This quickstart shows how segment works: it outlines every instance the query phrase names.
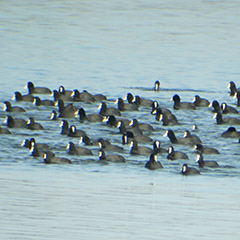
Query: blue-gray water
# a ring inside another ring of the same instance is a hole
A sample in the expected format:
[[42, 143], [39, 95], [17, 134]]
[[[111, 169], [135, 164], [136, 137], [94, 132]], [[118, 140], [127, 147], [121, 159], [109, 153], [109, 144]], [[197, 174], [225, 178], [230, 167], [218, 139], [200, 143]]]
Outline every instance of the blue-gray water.
[[[60, 135], [59, 121], [55, 122], [48, 120], [54, 107], [35, 107], [29, 103], [11, 102], [27, 109], [27, 114], [12, 114], [27, 119], [32, 116], [45, 127], [45, 131], [34, 131], [19, 129], [11, 129], [13, 135], [0, 135], [1, 147], [0, 176], [0, 239], [161, 239], [239, 239], [239, 177], [240, 171], [238, 139], [224, 139], [219, 136], [229, 127], [216, 125], [212, 112], [208, 109], [202, 108], [195, 111], [176, 111], [172, 110], [173, 102], [168, 100], [177, 92], [184, 101], [190, 101], [197, 94], [210, 100], [224, 101], [236, 108], [236, 100], [229, 96], [227, 86], [230, 81], [234, 81], [239, 85], [240, 28], [239, 1], [125, 1], [0, 1], [0, 48], [1, 54], [0, 81], [1, 85], [0, 96], [1, 103], [6, 100], [10, 100], [15, 91], [28, 93], [24, 86], [28, 81], [32, 81], [38, 86], [47, 86], [53, 90], [62, 85], [67, 89], [87, 90], [92, 93], [103, 93], [111, 100], [124, 96], [129, 92], [157, 101], [164, 107], [170, 108], [179, 120], [180, 125], [171, 127], [179, 137], [194, 123], [198, 124], [199, 130], [196, 134], [202, 139], [205, 145], [217, 148], [222, 154], [205, 156], [205, 160], [216, 160], [221, 167], [217, 169], [203, 169], [200, 176], [183, 177], [180, 173], [183, 160], [168, 162], [165, 154], [158, 156], [158, 160], [162, 162], [164, 169], [151, 172], [143, 167], [149, 156], [130, 156], [128, 146], [124, 146], [124, 156], [127, 160], [127, 164], [98, 164], [97, 147], [92, 147], [94, 157], [70, 157], [64, 149], [70, 140], [78, 144], [78, 139], [71, 139]], [[72, 158], [74, 165], [44, 165], [43, 159], [31, 157], [28, 151], [20, 146], [22, 140], [34, 136], [38, 142], [47, 142], [58, 156]], [[121, 146], [121, 136], [115, 128], [110, 129], [104, 124], [81, 124], [74, 118], [71, 122], [94, 138], [104, 137]], [[169, 147], [170, 141], [162, 136], [167, 128], [156, 122], [149, 109], [141, 108], [139, 112], [124, 113], [123, 117], [151, 123], [157, 130], [150, 137], [160, 140], [164, 147]], [[179, 150], [185, 151], [189, 157], [188, 164], [197, 168], [195, 161], [196, 156], [191, 147], [175, 146]], [[88, 113], [98, 113], [97, 104], [74, 103], [74, 105], [84, 107]], [[161, 83], [161, 92], [152, 92], [153, 84], [157, 78]], [[0, 111], [2, 127], [7, 127], [2, 123], [6, 112]], [[114, 106], [113, 102], [109, 100], [108, 105]], [[227, 168], [223, 166], [231, 166], [235, 168]]]

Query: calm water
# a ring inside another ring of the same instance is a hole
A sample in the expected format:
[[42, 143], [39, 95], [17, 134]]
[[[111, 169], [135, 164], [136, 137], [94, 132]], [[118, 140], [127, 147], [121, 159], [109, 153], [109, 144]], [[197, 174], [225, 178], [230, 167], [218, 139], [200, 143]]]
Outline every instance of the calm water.
[[[228, 126], [217, 126], [210, 110], [205, 108], [194, 111], [176, 111], [172, 110], [173, 101], [168, 100], [177, 92], [184, 101], [190, 101], [197, 94], [210, 100], [224, 101], [236, 108], [236, 100], [229, 96], [227, 86], [229, 81], [235, 81], [239, 86], [240, 26], [240, 1], [137, 1], [133, 2], [125, 1], [0, 1], [0, 46], [1, 56], [0, 79], [1, 86], [0, 101], [10, 100], [15, 91], [27, 93], [23, 86], [30, 80], [37, 85], [57, 89], [62, 84], [67, 89], [86, 89], [93, 93], [103, 93], [111, 100], [124, 96], [129, 92], [157, 101], [164, 107], [171, 109], [179, 120], [180, 125], [171, 127], [180, 137], [186, 129], [191, 130], [192, 123], [197, 123], [199, 127], [197, 134], [207, 146], [218, 148], [222, 154], [205, 156], [205, 160], [216, 160], [221, 167], [217, 169], [203, 169], [200, 176], [192, 177], [182, 177], [180, 170], [184, 161], [168, 162], [165, 154], [158, 156], [164, 167], [162, 170], [150, 171], [143, 167], [149, 156], [130, 156], [128, 146], [124, 146], [124, 156], [127, 160], [127, 164], [98, 164], [97, 147], [91, 147], [94, 157], [69, 157], [65, 148], [69, 140], [77, 143], [79, 139], [71, 139], [60, 135], [59, 121], [53, 122], [49, 120], [51, 112], [56, 107], [36, 107], [29, 103], [11, 103], [27, 108], [27, 114], [12, 114], [27, 119], [32, 116], [45, 127], [45, 131], [34, 131], [19, 129], [11, 129], [12, 135], [0, 135], [1, 149], [0, 174], [0, 239], [161, 239], [239, 239], [240, 235], [236, 230], [240, 227], [239, 206], [240, 193], [239, 186], [240, 164], [238, 139], [220, 139], [221, 134]], [[44, 165], [42, 158], [33, 158], [26, 149], [20, 146], [22, 140], [34, 136], [38, 142], [47, 142], [58, 156], [71, 158], [74, 163], [70, 166], [60, 166]], [[94, 139], [103, 137], [121, 146], [121, 136], [116, 128], [110, 129], [104, 124], [82, 124], [72, 118], [71, 123], [84, 130]], [[156, 122], [149, 109], [142, 107], [138, 113], [124, 113], [123, 117], [151, 123], [157, 130], [150, 137], [160, 140], [164, 148], [170, 145], [168, 138], [162, 136], [167, 128]], [[197, 167], [195, 160], [196, 156], [190, 147], [176, 145], [176, 149], [184, 151], [189, 155], [188, 165]], [[79, 107], [84, 107], [88, 113], [96, 113], [98, 104], [73, 103]], [[152, 92], [153, 84], [156, 79], [160, 79], [162, 91]], [[0, 110], [0, 117], [2, 122], [7, 113]], [[113, 102], [109, 100], [108, 105], [114, 106]], [[51, 96], [42, 96], [43, 99]]]

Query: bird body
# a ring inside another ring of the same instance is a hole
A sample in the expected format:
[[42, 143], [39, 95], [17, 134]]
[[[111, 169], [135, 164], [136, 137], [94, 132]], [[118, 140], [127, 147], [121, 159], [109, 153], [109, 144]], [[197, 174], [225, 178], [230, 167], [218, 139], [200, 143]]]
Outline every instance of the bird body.
[[150, 157], [149, 161], [145, 164], [145, 168], [148, 168], [150, 170], [154, 170], [159, 169], [164, 167], [162, 166], [161, 162], [157, 161], [157, 154], [153, 153], [150, 155]]
[[138, 144], [137, 140], [132, 140], [130, 144], [130, 148], [131, 148], [130, 152], [131, 154], [142, 155], [151, 155], [149, 154], [153, 153], [153, 149], [152, 149], [148, 147], [142, 146], [138, 146]]
[[79, 118], [81, 122], [87, 121], [90, 122], [102, 122], [103, 120], [103, 116], [99, 114], [88, 114], [88, 116], [83, 108], [79, 108], [79, 110], [75, 112], [75, 115], [79, 115]]
[[46, 99], [47, 100], [43, 100], [38, 97], [34, 97], [33, 104], [37, 106], [54, 106], [55, 105], [54, 101]]
[[30, 117], [27, 123], [27, 128], [31, 130], [43, 130], [44, 129], [42, 125], [39, 123], [35, 122], [35, 119], [32, 117]]
[[47, 164], [72, 164], [72, 161], [67, 158], [63, 157], [56, 157], [54, 153], [49, 151], [48, 151], [43, 154], [44, 162]]
[[214, 148], [210, 147], [203, 146], [202, 144], [195, 144], [194, 147], [197, 152], [201, 154], [220, 154], [218, 150]]
[[24, 87], [27, 88], [28, 88], [29, 94], [51, 94], [52, 92], [49, 88], [45, 87], [35, 87], [33, 83], [32, 82], [28, 82], [26, 86]]
[[182, 169], [182, 173], [181, 171], [182, 175], [199, 175], [200, 173], [196, 168], [190, 167], [186, 164], [183, 164]]
[[223, 118], [221, 113], [219, 112], [218, 112], [214, 114], [214, 118], [216, 118], [216, 123], [219, 124], [237, 125], [240, 125], [240, 118], [229, 117]]
[[69, 129], [69, 131], [68, 136], [71, 137], [80, 137], [78, 138], [83, 137], [87, 135], [85, 131], [77, 129], [75, 125], [71, 125]]
[[73, 142], [69, 142], [66, 148], [66, 149], [70, 150], [68, 152], [68, 154], [73, 155], [93, 155], [92, 151], [90, 149], [83, 147], [76, 146]]
[[33, 102], [34, 98], [35, 97], [31, 94], [28, 94], [24, 95], [17, 91], [17, 92], [14, 93], [12, 100], [16, 99], [15, 100], [17, 101], [28, 102]]
[[185, 102], [181, 102], [181, 97], [180, 99], [179, 95], [175, 94], [172, 99], [173, 99], [174, 103], [173, 107], [176, 111], [177, 110], [183, 109], [188, 110], [186, 109], [191, 110], [195, 110], [196, 108], [194, 104], [195, 103]]
[[219, 164], [215, 161], [206, 161], [203, 159], [203, 155], [202, 154], [198, 154], [196, 160], [196, 161], [199, 165], [200, 168], [206, 167], [215, 168], [219, 167]]
[[179, 151], [175, 151], [173, 146], [170, 146], [168, 150], [168, 154], [167, 159], [172, 160], [185, 159], [189, 159], [186, 153]]
[[29, 127], [27, 125], [27, 121], [23, 119], [19, 118], [14, 118], [11, 116], [7, 116], [4, 121], [4, 123], [7, 123], [7, 126], [10, 128], [25, 128]]
[[98, 139], [99, 148], [102, 149], [104, 149], [106, 151], [123, 152], [124, 149], [121, 147], [117, 145], [112, 144], [108, 141], [107, 141], [102, 138]]
[[238, 114], [239, 113], [237, 109], [233, 107], [228, 105], [227, 103], [223, 102], [221, 105], [222, 114]]
[[99, 160], [103, 160], [117, 163], [125, 163], [126, 161], [124, 157], [118, 154], [108, 155], [106, 155], [104, 150], [102, 149], [100, 149], [99, 152]]
[[8, 101], [4, 101], [4, 106], [3, 110], [9, 112], [26, 112], [26, 110], [21, 107], [16, 106], [12, 106], [12, 104]]
[[116, 102], [118, 105], [118, 110], [121, 111], [138, 111], [138, 106], [137, 108], [136, 104], [130, 103], [132, 104], [126, 103], [125, 104], [122, 98], [118, 98]]
[[164, 136], [168, 136], [168, 137], [172, 144], [176, 144], [189, 145], [194, 145], [194, 141], [190, 138], [176, 138], [175, 133], [170, 129], [171, 130], [167, 130], [164, 135]]
[[187, 130], [184, 132], [184, 136], [182, 137], [187, 138], [192, 140], [194, 144], [201, 144], [202, 142], [200, 138], [196, 135], [195, 134], [191, 134], [191, 132]]
[[240, 138], [240, 132], [235, 129], [237, 128], [233, 127], [230, 127], [226, 130], [228, 131], [223, 132], [221, 135], [222, 137], [227, 138]]
[[202, 99], [199, 95], [195, 95], [194, 99], [193, 100], [194, 105], [197, 107], [208, 107], [210, 103], [207, 99], [203, 98]]

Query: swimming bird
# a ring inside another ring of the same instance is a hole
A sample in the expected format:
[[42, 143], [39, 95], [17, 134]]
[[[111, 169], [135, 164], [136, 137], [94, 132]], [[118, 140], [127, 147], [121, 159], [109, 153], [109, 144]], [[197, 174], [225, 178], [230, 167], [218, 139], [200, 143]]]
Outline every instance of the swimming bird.
[[34, 97], [33, 104], [37, 106], [55, 106], [55, 102], [51, 100], [45, 99], [47, 100], [41, 100], [40, 97], [36, 96], [38, 97]]
[[129, 136], [128, 138], [128, 133], [126, 132], [127, 133], [123, 133], [122, 138], [122, 144], [125, 145], [130, 144], [130, 142], [134, 139], [134, 135], [130, 132], [128, 132], [132, 134], [132, 135], [131, 139]]
[[220, 154], [220, 153], [217, 149], [210, 147], [203, 146], [202, 144], [196, 144], [195, 146], [194, 144], [194, 149], [200, 154]]
[[163, 121], [163, 125], [165, 126], [172, 125], [176, 125], [178, 124], [178, 120], [176, 116], [173, 114], [172, 113], [170, 110], [161, 108], [157, 108], [152, 111], [152, 115], [155, 115], [155, 119], [158, 121]]
[[26, 86], [24, 87], [27, 88], [28, 88], [29, 94], [51, 94], [52, 92], [49, 88], [45, 87], [35, 87], [33, 83], [32, 82], [28, 82]]
[[196, 144], [201, 144], [202, 142], [200, 138], [196, 135], [194, 134], [190, 134], [192, 133], [188, 130], [187, 129], [184, 133], [184, 137], [183, 135], [184, 138], [192, 139], [193, 143]]
[[33, 117], [29, 117], [29, 119], [27, 123], [27, 128], [31, 130], [43, 130], [44, 129], [42, 125], [39, 123], [35, 122], [35, 119]]
[[86, 90], [83, 90], [80, 94], [79, 90], [75, 89], [74, 89], [71, 96], [73, 99], [73, 101], [78, 101], [79, 103], [79, 101], [88, 103], [92, 103], [98, 101], [102, 101], [107, 100], [106, 96], [102, 95], [103, 94], [98, 94], [94, 95], [90, 93]]
[[160, 141], [156, 140], [153, 142], [153, 152], [157, 154], [160, 153], [167, 153], [167, 150], [165, 148], [161, 148], [160, 144], [161, 146]]
[[71, 125], [69, 129], [69, 131], [68, 136], [71, 137], [80, 137], [78, 138], [83, 137], [87, 135], [85, 131], [77, 129], [75, 125]]
[[70, 90], [66, 90], [64, 86], [61, 85], [58, 90], [59, 96], [58, 94], [58, 98], [64, 100], [62, 101], [71, 102], [75, 101], [74, 96], [74, 91]]
[[161, 121], [163, 122], [163, 126], [176, 125], [178, 124], [178, 121], [175, 115], [172, 114], [169, 118], [168, 115], [165, 113], [161, 113], [160, 115], [156, 114], [156, 119], [157, 121]]
[[69, 131], [69, 124], [67, 120], [62, 120], [59, 126], [60, 128], [61, 126], [61, 134], [64, 135], [68, 135]]
[[134, 104], [132, 103], [137, 104], [135, 103], [134, 102], [135, 98], [132, 93], [127, 93], [127, 96], [123, 99], [127, 99], [128, 103], [132, 104]]
[[100, 138], [98, 139], [99, 149], [104, 149], [106, 151], [122, 152], [123, 152], [124, 149], [121, 147], [117, 145], [111, 144], [111, 142], [103, 139], [104, 138]]
[[72, 92], [71, 96], [73, 100], [73, 101], [77, 102], [84, 101], [81, 99], [81, 95], [79, 91], [80, 90], [74, 89]]
[[46, 151], [48, 152], [45, 152], [43, 156], [44, 160], [45, 163], [48, 164], [72, 164], [72, 161], [67, 158], [63, 157], [57, 157], [54, 155], [56, 154], [50, 151]]
[[50, 120], [58, 120], [58, 114], [54, 109], [51, 113]]
[[152, 107], [153, 102], [152, 100], [141, 97], [138, 95], [137, 94], [134, 98], [133, 103], [135, 103], [139, 108], [139, 106], [146, 107]]
[[218, 168], [219, 166], [219, 164], [215, 161], [205, 161], [202, 154], [198, 154], [196, 160], [196, 161], [199, 165], [200, 168], [207, 167], [214, 168]]
[[27, 121], [23, 119], [19, 118], [14, 118], [11, 116], [6, 116], [4, 122], [5, 123], [6, 123], [9, 128], [27, 128]]
[[101, 102], [103, 103], [100, 103], [98, 107], [99, 111], [99, 115], [100, 114], [104, 116], [114, 115], [115, 116], [121, 116], [121, 112], [116, 108], [111, 107], [110, 109], [105, 102]]
[[12, 98], [12, 100], [27, 102], [33, 102], [34, 98], [34, 96], [30, 94], [25, 95], [21, 95], [23, 94], [21, 93], [17, 91], [18, 92], [15, 92]]
[[152, 138], [148, 136], [143, 134], [144, 135], [139, 135], [135, 136], [132, 132], [128, 131], [127, 130], [124, 134], [123, 132], [122, 139], [122, 143], [123, 145], [130, 144], [130, 143], [133, 139], [137, 140], [138, 143], [142, 143], [151, 142], [154, 140]]
[[79, 108], [79, 110], [75, 112], [75, 116], [79, 116], [80, 123], [81, 122], [87, 121], [90, 122], [102, 122], [103, 120], [103, 116], [99, 114], [88, 114], [87, 116], [85, 109], [83, 108]]
[[149, 161], [145, 164], [145, 168], [149, 169], [150, 170], [155, 170], [161, 168], [163, 168], [162, 164], [157, 159], [157, 154], [153, 153], [150, 155], [150, 157]]
[[228, 85], [228, 87], [230, 90], [230, 96], [234, 96], [239, 90], [239, 87], [237, 90], [236, 84], [232, 81], [230, 81]]
[[229, 127], [226, 131], [221, 134], [221, 137], [228, 138], [240, 138], [240, 132], [235, 129], [237, 128], [233, 127]]
[[94, 95], [90, 93], [86, 90], [84, 90], [80, 93], [80, 97], [81, 101], [85, 102], [90, 103], [96, 102], [96, 100], [94, 96], [92, 96]]
[[141, 130], [138, 122], [137, 119], [132, 119], [134, 120], [130, 121], [128, 130], [132, 132], [136, 135], [143, 135], [143, 131]]
[[112, 127], [117, 127], [119, 119], [118, 121], [117, 118], [113, 115], [108, 115], [110, 116], [106, 116], [103, 118], [103, 122], [106, 122], [107, 126]]
[[[167, 114], [168, 117], [172, 117], [170, 116], [173, 115], [171, 111], [172, 110], [168, 110], [170, 109], [160, 107], [157, 101], [154, 101], [152, 105], [152, 109], [151, 114], [154, 115], [159, 115], [163, 113]], [[158, 120], [157, 118], [156, 120]]]
[[177, 94], [175, 94], [172, 98], [172, 99], [174, 102], [173, 108], [176, 110], [185, 109], [191, 110], [195, 110], [196, 108], [194, 104], [189, 102], [181, 102], [181, 99], [179, 95]]
[[122, 98], [118, 98], [116, 101], [116, 102], [118, 105], [118, 110], [121, 111], [138, 111], [138, 107], [134, 104], [124, 103], [124, 102]]
[[38, 145], [38, 149], [42, 150], [46, 150], [50, 149], [50, 146], [48, 144], [44, 143], [39, 143], [36, 142], [36, 139], [34, 138], [30, 138], [29, 143], [30, 141], [30, 146], [33, 142], [34, 143], [36, 144], [37, 143], [37, 145]]
[[8, 101], [4, 101], [4, 106], [3, 110], [9, 112], [26, 112], [26, 110], [21, 107], [17, 106], [12, 106], [12, 104]]
[[170, 129], [168, 130], [167, 130], [163, 136], [167, 136], [173, 145], [174, 144], [190, 145], [194, 145], [194, 141], [190, 138], [176, 138], [175, 133]]
[[227, 105], [227, 103], [223, 102], [221, 105], [222, 114], [238, 114], [239, 113], [238, 110], [231, 106]]
[[159, 91], [160, 89], [160, 83], [157, 79], [154, 84], [154, 91]]
[[44, 143], [37, 143], [35, 138], [32, 138], [28, 139], [23, 140], [22, 144], [21, 142], [21, 146], [23, 146], [23, 147], [31, 149], [32, 145], [32, 143], [37, 144], [38, 148], [38, 149], [43, 150], [48, 150], [50, 148], [48, 144]]
[[[66, 90], [64, 86], [60, 85], [62, 86], [59, 86], [58, 92], [60, 93], [62, 99], [66, 101], [73, 101], [73, 99], [71, 95], [72, 95], [72, 90]], [[65, 98], [62, 98], [63, 97]]]
[[149, 124], [147, 123], [138, 123], [140, 122], [136, 119], [132, 119], [132, 120], [129, 124], [129, 126], [131, 126], [135, 128], [139, 128], [141, 131], [145, 131], [152, 132], [156, 130]]
[[70, 96], [63, 94], [62, 94], [58, 91], [57, 90], [53, 90], [52, 94], [50, 95], [53, 96], [54, 101], [57, 102], [58, 100], [62, 100], [68, 102], [73, 102], [74, 100], [74, 98]]
[[98, 142], [97, 141], [93, 141], [93, 140], [89, 138], [91, 137], [86, 136], [82, 136], [81, 138], [80, 136], [79, 143], [79, 144], [83, 143], [88, 146], [98, 145]]
[[175, 151], [174, 147], [172, 146], [171, 145], [168, 149], [168, 152], [167, 159], [172, 160], [185, 159], [189, 159], [187, 154], [181, 151]]
[[181, 175], [199, 175], [200, 173], [197, 169], [192, 167], [188, 167], [188, 165], [187, 164], [183, 164], [181, 173], [183, 174]]
[[124, 123], [123, 121], [122, 123], [121, 119], [119, 122], [118, 120], [117, 128], [119, 128], [119, 132], [122, 134], [126, 133], [127, 131], [126, 127]]
[[159, 103], [155, 100], [154, 102], [153, 100], [152, 107], [151, 105], [152, 109], [151, 113], [152, 115], [152, 112], [158, 108], [159, 108]]
[[151, 155], [149, 154], [153, 153], [153, 149], [152, 149], [148, 147], [143, 146], [139, 146], [137, 140], [135, 140], [135, 139], [131, 141], [130, 145], [131, 151], [130, 149], [130, 154], [143, 155]]
[[209, 107], [213, 107], [213, 108], [212, 112], [217, 113], [217, 112], [221, 112], [221, 108], [219, 102], [217, 100], [213, 100], [215, 101], [211, 101], [213, 102], [209, 104]]
[[92, 151], [90, 149], [83, 147], [76, 146], [73, 142], [69, 142], [66, 148], [66, 149], [70, 150], [68, 152], [68, 154], [73, 155], [93, 155]]
[[106, 155], [104, 150], [102, 149], [100, 149], [99, 152], [99, 160], [103, 160], [117, 163], [124, 163], [126, 162], [125, 158], [121, 155], [117, 154], [110, 155]]
[[223, 124], [236, 125], [240, 125], [240, 119], [236, 118], [230, 117], [223, 118], [221, 113], [219, 112], [218, 112], [214, 114], [213, 118], [217, 119], [216, 120], [216, 123], [219, 124]]
[[122, 119], [118, 119], [113, 115], [108, 115], [110, 116], [106, 116], [103, 118], [103, 122], [106, 122], [109, 127], [116, 127], [118, 126], [118, 122], [121, 121], [123, 121], [125, 125], [129, 125], [130, 121], [126, 119], [120, 118]]
[[199, 130], [197, 124], [193, 124], [192, 127], [193, 132], [194, 131], [198, 131]]
[[[121, 117], [122, 118], [117, 118], [113, 117], [115, 116], [111, 115], [107, 117], [106, 116], [106, 121], [108, 118], [107, 125], [109, 122], [113, 123], [114, 119], [115, 118], [116, 122], [115, 128], [116, 126], [118, 129], [118, 125], [119, 121], [123, 122], [124, 126], [129, 126], [129, 125], [131, 121], [129, 119]], [[105, 121], [104, 119], [103, 121]]]
[[73, 118], [75, 117], [75, 113], [78, 109], [77, 107], [73, 106], [73, 103], [70, 103], [65, 106], [65, 104], [63, 100], [61, 98], [59, 101], [58, 99], [57, 105], [59, 109], [59, 116], [57, 117], [62, 118]]
[[29, 139], [26, 139], [22, 141], [21, 146], [26, 147], [24, 148], [29, 148], [30, 150], [31, 146], [31, 143]]
[[118, 128], [120, 133], [123, 134], [127, 132], [127, 131], [132, 132], [135, 136], [139, 135], [143, 135], [142, 131], [138, 128], [126, 128], [125, 123], [121, 120], [119, 120], [117, 125], [117, 129]]
[[34, 142], [31, 142], [31, 149], [30, 147], [31, 156], [36, 157], [40, 157], [41, 156], [42, 157], [44, 153], [43, 151], [38, 148], [38, 144]]
[[239, 107], [240, 105], [240, 92], [236, 92], [234, 96], [234, 98], [237, 98], [237, 107]]
[[206, 98], [202, 98], [198, 95], [195, 95], [194, 99], [193, 100], [194, 105], [197, 107], [208, 107], [210, 103]]

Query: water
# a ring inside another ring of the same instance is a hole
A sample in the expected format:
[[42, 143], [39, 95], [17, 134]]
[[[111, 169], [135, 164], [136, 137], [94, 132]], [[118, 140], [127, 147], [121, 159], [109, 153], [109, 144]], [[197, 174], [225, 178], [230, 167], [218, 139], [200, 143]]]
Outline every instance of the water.
[[[164, 169], [157, 171], [149, 171], [143, 167], [149, 156], [130, 156], [128, 146], [124, 146], [124, 156], [127, 160], [127, 164], [98, 164], [97, 147], [91, 147], [94, 153], [93, 157], [69, 157], [65, 149], [68, 142], [77, 140], [60, 135], [59, 121], [53, 122], [48, 119], [53, 108], [43, 107], [36, 108], [30, 103], [12, 103], [27, 108], [27, 114], [12, 114], [26, 119], [31, 115], [46, 128], [43, 132], [18, 129], [11, 129], [12, 135], [0, 135], [1, 149], [0, 186], [0, 239], [83, 239], [157, 239], [162, 238], [177, 239], [240, 239], [236, 230], [239, 226], [239, 147], [237, 139], [223, 139], [218, 136], [228, 127], [216, 125], [211, 112], [205, 108], [194, 111], [173, 111], [181, 124], [172, 128], [178, 137], [195, 122], [199, 127], [197, 134], [207, 146], [218, 148], [222, 154], [205, 156], [205, 160], [216, 160], [222, 168], [201, 170], [201, 175], [194, 177], [183, 177], [179, 174], [184, 161], [168, 162], [165, 155], [159, 155], [158, 159], [162, 162]], [[30, 80], [39, 86], [45, 86], [56, 90], [61, 84], [67, 89], [85, 89], [93, 93], [102, 93], [112, 100], [129, 92], [157, 101], [163, 106], [172, 110], [173, 103], [169, 99], [177, 92], [184, 101], [190, 101], [197, 93], [202, 97], [236, 106], [236, 100], [229, 96], [227, 86], [230, 79], [238, 84], [239, 74], [239, 1], [152, 1], [122, 1], [1, 1], [0, 6], [1, 39], [0, 98], [1, 102], [10, 99], [15, 91], [28, 92], [23, 87]], [[57, 155], [71, 158], [75, 164], [68, 166], [43, 165], [43, 159], [30, 157], [28, 151], [20, 146], [21, 140], [35, 136], [38, 142], [47, 142]], [[121, 137], [116, 129], [110, 129], [104, 124], [81, 124], [74, 118], [70, 122], [85, 130], [92, 138], [106, 137], [116, 144], [121, 144]], [[151, 123], [158, 130], [151, 135], [153, 139], [159, 139], [164, 147], [169, 147], [169, 140], [162, 136], [166, 129], [149, 114], [149, 109], [143, 108], [138, 113], [124, 113], [123, 117], [130, 119], [134, 118]], [[196, 156], [191, 148], [184, 146], [176, 146], [177, 150], [185, 151], [189, 157], [189, 165], [197, 167], [195, 161]], [[96, 113], [98, 104], [75, 103], [74, 105], [84, 107], [88, 113]], [[160, 79], [162, 91], [152, 92], [153, 84], [156, 79]], [[6, 113], [1, 110], [0, 115], [2, 123]], [[109, 105], [115, 106], [111, 100]]]

